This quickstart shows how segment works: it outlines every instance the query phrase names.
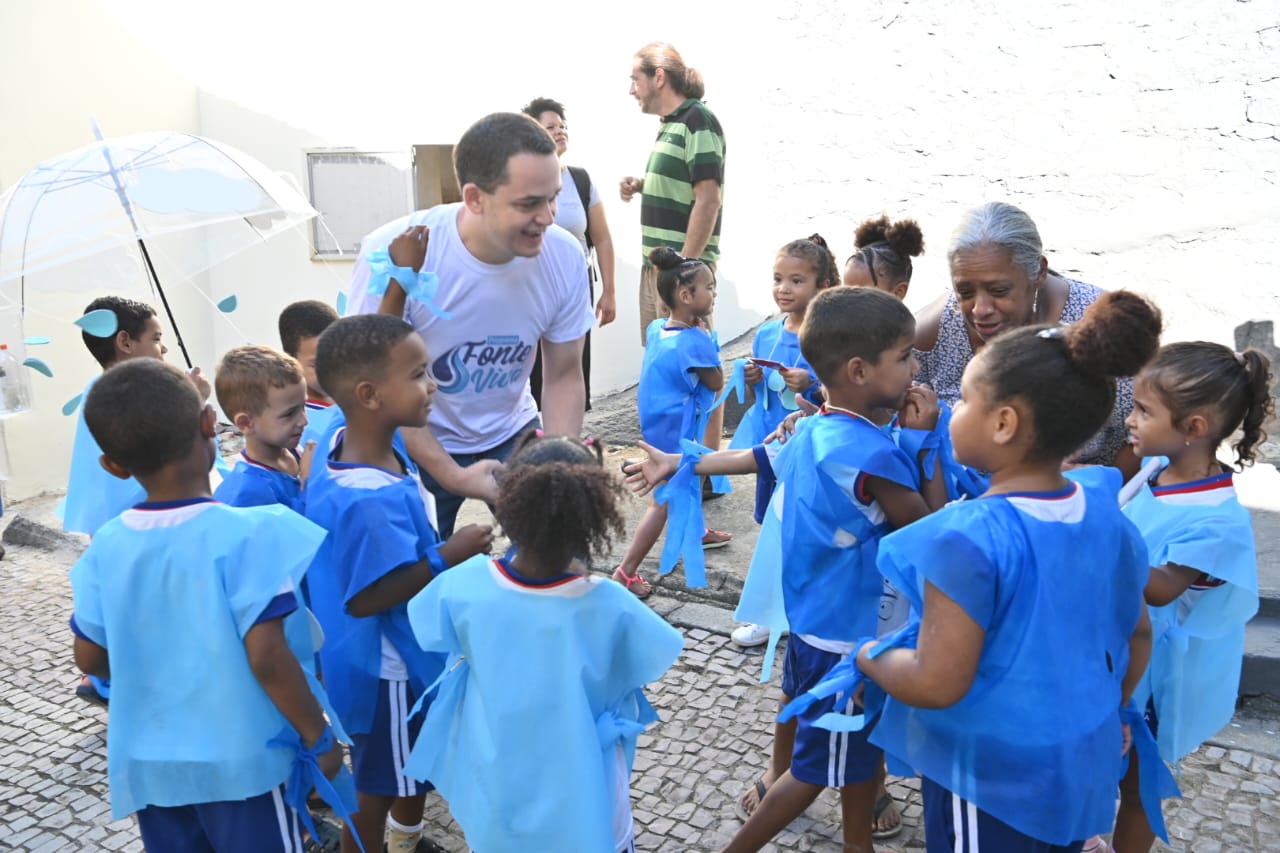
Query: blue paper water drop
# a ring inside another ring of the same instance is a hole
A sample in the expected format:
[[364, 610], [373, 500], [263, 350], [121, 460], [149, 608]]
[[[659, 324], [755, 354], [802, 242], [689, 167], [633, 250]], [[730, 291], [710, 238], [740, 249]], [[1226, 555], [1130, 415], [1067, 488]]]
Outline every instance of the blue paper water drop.
[[91, 336], [102, 338], [112, 337], [118, 331], [118, 318], [112, 310], [106, 309], [98, 309], [89, 312], [74, 321], [74, 324], [80, 327]]
[[46, 336], [33, 336], [25, 338], [24, 343], [27, 346], [47, 345], [47, 344], [51, 343], [51, 339]]
[[77, 410], [82, 400], [83, 394], [78, 394], [64, 404], [61, 411], [64, 416], [70, 416]]
[[345, 316], [348, 302], [347, 295], [345, 292], [339, 292], [336, 301], [336, 308], [339, 315]]
[[223, 299], [217, 303], [217, 309], [223, 313], [230, 313], [236, 310], [238, 303], [237, 297], [233, 294]]
[[52, 379], [53, 373], [50, 367], [42, 360], [34, 357], [27, 357], [22, 363], [26, 366]]

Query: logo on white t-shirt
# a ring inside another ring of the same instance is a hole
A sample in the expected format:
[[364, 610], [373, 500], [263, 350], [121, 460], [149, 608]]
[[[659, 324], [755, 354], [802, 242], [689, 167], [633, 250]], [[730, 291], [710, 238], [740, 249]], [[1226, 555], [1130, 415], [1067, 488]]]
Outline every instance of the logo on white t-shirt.
[[432, 363], [432, 373], [440, 393], [455, 394], [465, 392], [480, 393], [493, 388], [501, 388], [513, 384], [522, 384], [528, 373], [527, 365], [534, 352], [534, 345], [525, 342], [517, 335], [491, 335], [481, 340], [466, 341], [446, 351]]

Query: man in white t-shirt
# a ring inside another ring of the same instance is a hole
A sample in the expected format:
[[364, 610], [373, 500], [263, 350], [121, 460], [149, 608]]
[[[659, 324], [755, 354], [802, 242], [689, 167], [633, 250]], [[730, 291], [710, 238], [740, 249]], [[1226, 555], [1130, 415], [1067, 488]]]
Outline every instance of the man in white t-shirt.
[[[378, 311], [400, 314], [418, 330], [427, 345], [431, 374], [439, 386], [426, 428], [404, 435], [410, 453], [425, 470], [428, 488], [436, 495], [440, 534], [449, 536], [464, 495], [492, 501], [497, 494], [493, 472], [509, 454], [517, 436], [540, 423], [528, 382], [537, 348], [543, 348], [543, 422], [548, 433], [580, 434], [585, 400], [581, 355], [584, 336], [594, 323], [585, 259], [577, 239], [554, 223], [561, 173], [553, 140], [537, 122], [519, 113], [494, 113], [473, 124], [455, 147], [454, 166], [464, 201], [416, 212], [383, 226], [363, 240], [348, 296], [348, 314]], [[440, 281], [433, 305], [449, 318], [406, 296], [394, 277], [383, 297], [369, 294], [369, 252], [389, 247], [395, 264], [437, 273]]]

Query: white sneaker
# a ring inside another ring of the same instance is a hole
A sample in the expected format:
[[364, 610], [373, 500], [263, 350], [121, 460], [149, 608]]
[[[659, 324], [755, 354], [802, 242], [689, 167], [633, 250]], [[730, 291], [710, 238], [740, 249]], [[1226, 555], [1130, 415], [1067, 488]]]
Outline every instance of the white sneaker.
[[770, 636], [770, 630], [768, 626], [751, 623], [744, 623], [732, 631], [730, 638], [736, 644], [743, 647], [753, 647], [766, 644]]

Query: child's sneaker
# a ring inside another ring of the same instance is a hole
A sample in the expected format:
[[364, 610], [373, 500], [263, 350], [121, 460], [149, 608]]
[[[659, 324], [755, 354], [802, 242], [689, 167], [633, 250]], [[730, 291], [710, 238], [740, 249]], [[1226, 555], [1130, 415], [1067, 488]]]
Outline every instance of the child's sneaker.
[[1100, 836], [1095, 836], [1085, 842], [1081, 849], [1081, 853], [1111, 853], [1112, 849], [1106, 839]]
[[746, 623], [731, 631], [731, 641], [742, 647], [750, 648], [766, 644], [770, 636], [770, 630], [768, 626], [751, 623]]
[[702, 546], [704, 550], [714, 549], [724, 547], [732, 540], [733, 536], [728, 532], [713, 530], [708, 528], [705, 533], [702, 539]]

